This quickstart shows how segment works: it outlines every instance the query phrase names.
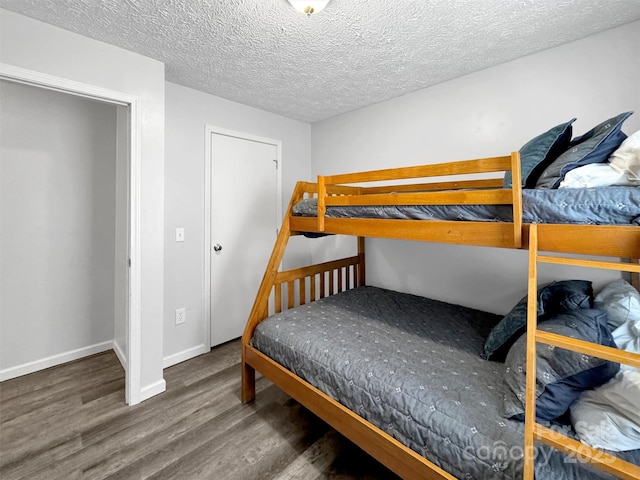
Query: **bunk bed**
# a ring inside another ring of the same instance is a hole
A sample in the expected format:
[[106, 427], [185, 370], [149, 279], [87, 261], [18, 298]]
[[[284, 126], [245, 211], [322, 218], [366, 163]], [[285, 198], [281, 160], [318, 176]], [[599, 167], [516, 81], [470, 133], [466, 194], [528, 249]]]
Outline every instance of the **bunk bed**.
[[[640, 367], [640, 356], [538, 330], [536, 301], [528, 303], [524, 424], [501, 418], [499, 403], [501, 364], [479, 358], [487, 329], [498, 323], [500, 317], [459, 306], [365, 286], [365, 237], [391, 238], [530, 250], [529, 298], [537, 299], [537, 263], [543, 262], [640, 272], [636, 262], [597, 262], [581, 256], [606, 256], [618, 259], [640, 258], [640, 228], [632, 221], [615, 225], [524, 222], [528, 214], [520, 181], [505, 189], [503, 175], [505, 171], [520, 179], [520, 157], [516, 151], [509, 156], [319, 177], [317, 183], [297, 182], [242, 338], [242, 402], [254, 400], [256, 370], [404, 479], [447, 478], [533, 478], [535, 466], [538, 478], [597, 479], [599, 470], [623, 478], [640, 478], [640, 451], [618, 454], [602, 453], [558, 432], [557, 425], [536, 422], [536, 342]], [[318, 236], [336, 234], [356, 236], [357, 254], [351, 257], [285, 271], [278, 270], [291, 235]], [[463, 220], [441, 219], [437, 210], [444, 206], [499, 206], [501, 214]], [[511, 459], [478, 455], [489, 444], [508, 450], [520, 445], [522, 456]], [[414, 216], [414, 206], [435, 206], [436, 215], [431, 211]], [[541, 255], [537, 252], [567, 253], [569, 258]], [[542, 451], [546, 460], [543, 466], [533, 458]], [[566, 455], [588, 462], [566, 463]], [[363, 186], [372, 182], [385, 182], [380, 186]], [[429, 423], [420, 421], [426, 409]]]

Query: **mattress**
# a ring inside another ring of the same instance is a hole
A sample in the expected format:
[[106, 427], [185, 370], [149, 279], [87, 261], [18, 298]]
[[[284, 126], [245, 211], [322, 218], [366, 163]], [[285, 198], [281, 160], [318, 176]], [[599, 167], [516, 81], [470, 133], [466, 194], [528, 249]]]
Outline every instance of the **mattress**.
[[[523, 208], [523, 222], [528, 223], [599, 224], [631, 224], [640, 225], [640, 187], [630, 186], [607, 187], [571, 189], [525, 189], [522, 194]], [[368, 206], [328, 206], [325, 215], [332, 218], [374, 218], [397, 219], [512, 222], [512, 207], [508, 205], [469, 205]], [[294, 206], [293, 213], [297, 216], [317, 216], [317, 199], [305, 199]]]
[[[489, 331], [501, 318], [496, 315], [412, 295], [371, 287], [360, 287], [301, 306], [270, 317], [259, 324], [252, 341], [253, 346], [364, 418], [458, 478], [491, 479], [520, 479], [522, 474], [523, 423], [502, 418], [501, 413], [503, 364], [480, 359], [483, 343]], [[609, 477], [546, 446], [540, 446], [535, 478], [581, 480]], [[640, 464], [640, 450], [623, 454], [627, 460]]]

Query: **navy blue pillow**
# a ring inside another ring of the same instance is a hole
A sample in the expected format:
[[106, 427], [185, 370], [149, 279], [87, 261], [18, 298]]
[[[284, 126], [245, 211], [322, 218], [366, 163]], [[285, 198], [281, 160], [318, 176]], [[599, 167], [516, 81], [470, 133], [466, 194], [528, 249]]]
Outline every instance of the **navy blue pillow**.
[[[537, 344], [536, 397], [536, 417], [538, 421], [552, 421], [563, 415], [584, 390], [592, 389], [605, 383], [615, 376], [621, 366], [617, 363], [544, 344]], [[538, 326], [540, 330], [563, 335], [611, 347], [617, 348], [607, 324], [606, 312], [593, 309], [579, 309], [560, 314]], [[504, 417], [524, 421], [526, 369], [526, 333], [516, 341], [508, 353], [505, 365]]]
[[572, 140], [567, 151], [558, 156], [542, 173], [536, 183], [535, 188], [558, 188], [566, 173], [578, 167], [593, 163], [605, 163], [609, 157], [627, 137], [621, 130], [623, 122], [634, 112], [624, 112], [601, 123], [585, 134]]
[[[522, 181], [521, 183], [524, 188], [534, 188], [537, 180], [546, 167], [550, 164], [563, 152], [569, 147], [572, 135], [572, 124], [577, 118], [575, 118], [565, 123], [557, 125], [546, 132], [539, 135], [528, 142], [520, 149], [521, 173]], [[506, 171], [503, 184], [504, 188], [512, 188], [512, 175], [511, 171]]]
[[[564, 280], [551, 283], [539, 288], [537, 306], [538, 321], [542, 321], [556, 314], [575, 309], [586, 309], [591, 308], [593, 297], [592, 282], [583, 280]], [[489, 360], [500, 361], [504, 360], [511, 346], [526, 329], [527, 315], [527, 296], [525, 295], [499, 323], [491, 331], [485, 342], [482, 357]]]

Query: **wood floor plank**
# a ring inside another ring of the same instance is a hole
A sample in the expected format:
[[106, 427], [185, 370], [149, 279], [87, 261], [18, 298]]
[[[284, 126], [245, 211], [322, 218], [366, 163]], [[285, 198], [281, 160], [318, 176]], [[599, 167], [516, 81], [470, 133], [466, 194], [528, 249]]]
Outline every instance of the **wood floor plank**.
[[188, 388], [182, 386], [168, 390], [164, 393], [147, 401], [143, 404], [137, 406], [115, 419], [108, 419], [83, 434], [83, 442], [88, 445], [107, 437], [122, 435], [133, 426], [137, 426], [145, 432], [149, 429], [149, 425], [160, 424], [166, 420], [190, 411], [190, 408], [195, 408], [207, 401], [216, 401], [217, 396], [235, 387], [237, 382], [237, 378], [240, 374], [240, 367], [236, 365], [202, 379]]
[[[194, 428], [185, 431], [180, 434], [175, 433], [165, 441], [162, 446], [151, 451], [145, 455], [141, 455], [132, 463], [106, 478], [110, 480], [134, 478], [148, 478], [178, 461], [206, 443], [216, 438], [221, 438], [230, 430], [240, 423], [245, 421], [257, 410], [263, 406], [257, 402], [247, 406], [236, 404], [219, 415], [200, 424]], [[285, 394], [271, 384], [266, 381], [256, 385], [262, 391], [277, 403], [283, 404], [288, 398]], [[267, 386], [267, 391], [260, 387]]]
[[168, 384], [172, 382], [174, 378], [180, 380], [186, 385], [190, 385], [197, 382], [203, 378], [219, 371], [240, 363], [241, 359], [241, 345], [237, 341], [226, 343], [215, 348], [215, 355], [203, 355], [182, 363], [176, 365], [165, 371], [165, 378]]
[[[179, 439], [186, 434], [195, 430], [199, 431], [199, 437], [206, 438], [207, 432], [199, 427], [215, 420], [229, 409], [240, 407], [236, 399], [236, 392], [238, 385], [237, 380], [223, 391], [219, 389], [215, 394], [204, 393], [180, 405], [178, 409], [164, 411], [161, 417], [149, 422], [142, 429], [138, 423], [127, 426], [116, 434], [103, 436], [97, 442], [95, 437], [91, 440], [84, 440], [85, 447], [81, 453], [67, 460], [70, 467], [77, 466], [92, 478], [105, 478], [130, 464], [162, 447], [175, 439]], [[57, 470], [64, 471], [66, 467], [64, 461], [55, 466]]]
[[[151, 479], [176, 478], [183, 474], [186, 478], [219, 478], [230, 479], [233, 472], [244, 469], [241, 473], [248, 478], [263, 478], [264, 471], [256, 477], [251, 475], [245, 470], [251, 470], [266, 450], [273, 455], [272, 445], [273, 433], [270, 423], [274, 421], [281, 420], [286, 416], [282, 408], [274, 408], [272, 403], [255, 412], [244, 422], [239, 423], [207, 442], [149, 478]], [[288, 434], [292, 426], [282, 423], [280, 434]]]
[[122, 369], [113, 351], [109, 351], [85, 357], [79, 360], [70, 362], [9, 380], [0, 383], [0, 402], [3, 403], [19, 395], [22, 396], [23, 402], [27, 395], [38, 395], [41, 390], [54, 387], [58, 384], [75, 380], [80, 373], [80, 375], [90, 372], [96, 373], [102, 368], [117, 368]]
[[340, 447], [340, 437], [335, 431], [331, 430], [325, 433], [322, 437], [312, 444], [300, 455], [296, 458], [284, 469], [280, 473], [275, 476], [273, 480], [314, 480], [320, 478], [323, 473], [332, 465], [335, 460]]
[[[116, 418], [128, 408], [124, 402], [124, 392], [118, 391], [86, 405], [81, 404], [80, 399], [76, 399], [77, 403], [75, 407], [67, 405], [65, 409], [54, 411], [49, 419], [26, 425], [14, 425], [9, 432], [3, 426], [0, 432], [0, 478], [5, 479], [4, 475], [26, 466], [45, 463], [52, 459], [52, 450], [63, 448], [69, 454], [75, 454], [83, 448], [82, 435], [83, 430], [90, 430], [101, 422]], [[60, 454], [55, 454], [53, 458], [60, 459]], [[75, 450], [70, 446], [76, 446]]]
[[[108, 382], [112, 382], [115, 389], [124, 387], [124, 372], [119, 364], [106, 364], [98, 365], [89, 373], [85, 372], [84, 376], [81, 372], [71, 375], [57, 376], [57, 381], [43, 387], [39, 386], [27, 392], [22, 387], [22, 393], [12, 398], [16, 401], [2, 400], [3, 407], [0, 412], [0, 422], [7, 422], [24, 414], [30, 414], [33, 422], [34, 414], [41, 408], [45, 408], [51, 404], [76, 396], [80, 393], [91, 393]], [[52, 375], [55, 370], [51, 369]]]
[[[153, 479], [290, 480], [295, 478], [391, 479], [396, 477], [260, 375], [256, 381], [257, 400], [245, 406], [240, 402], [240, 341], [234, 341], [216, 348], [209, 353], [166, 369], [167, 391], [131, 408], [124, 403], [124, 374], [113, 351], [0, 383], [0, 479], [5, 480], [54, 480]], [[356, 457], [363, 465], [353, 464]]]

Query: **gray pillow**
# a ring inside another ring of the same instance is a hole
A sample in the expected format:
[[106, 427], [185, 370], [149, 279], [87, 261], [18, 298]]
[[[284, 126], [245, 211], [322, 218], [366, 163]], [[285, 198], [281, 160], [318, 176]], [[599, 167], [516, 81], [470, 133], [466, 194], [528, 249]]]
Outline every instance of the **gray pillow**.
[[593, 163], [602, 163], [607, 161], [609, 157], [627, 137], [621, 130], [622, 124], [633, 112], [624, 112], [601, 123], [585, 134], [571, 141], [569, 148], [550, 164], [542, 173], [536, 183], [535, 188], [558, 188], [566, 173], [578, 167]]
[[[621, 365], [617, 363], [544, 344], [537, 344], [536, 377], [536, 417], [538, 421], [551, 421], [563, 415], [583, 391], [597, 387], [607, 382], [616, 375]], [[600, 310], [588, 309], [579, 309], [560, 314], [544, 322], [538, 329], [615, 348], [616, 345], [606, 324], [606, 313]], [[526, 333], [515, 342], [509, 352], [505, 363], [503, 416], [517, 420], [524, 421], [526, 373]]]
[[[572, 135], [572, 123], [577, 119], [574, 118], [569, 121], [558, 125], [532, 139], [528, 142], [520, 149], [521, 175], [521, 183], [524, 188], [534, 188], [537, 180], [546, 167], [568, 148]], [[506, 171], [503, 184], [504, 188], [512, 188], [512, 175], [511, 171]]]
[[[584, 280], [565, 280], [550, 283], [538, 289], [537, 309], [538, 321], [542, 321], [553, 315], [576, 309], [586, 309], [591, 308], [593, 297], [592, 282]], [[527, 296], [525, 295], [500, 322], [491, 331], [485, 342], [482, 357], [489, 360], [500, 361], [504, 360], [511, 346], [526, 329], [527, 315]]]

